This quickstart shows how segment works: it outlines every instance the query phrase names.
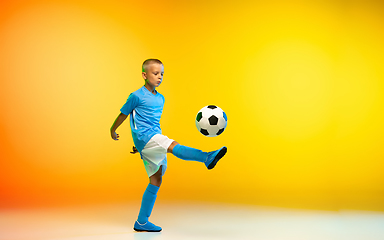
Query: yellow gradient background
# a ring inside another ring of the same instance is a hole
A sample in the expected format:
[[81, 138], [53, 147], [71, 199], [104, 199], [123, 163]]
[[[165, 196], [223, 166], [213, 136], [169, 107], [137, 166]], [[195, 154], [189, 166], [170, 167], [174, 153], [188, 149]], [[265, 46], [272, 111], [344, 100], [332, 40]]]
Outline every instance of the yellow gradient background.
[[[164, 134], [184, 145], [210, 151], [226, 145], [229, 152], [213, 171], [207, 171], [202, 164], [180, 160], [168, 154], [168, 166], [159, 195], [160, 201], [175, 200], [209, 201], [313, 209], [343, 209], [384, 210], [384, 113], [384, 25], [383, 4], [378, 1], [102, 1], [1, 1], [0, 9], [0, 207], [15, 207], [124, 202], [140, 200], [148, 181], [140, 156], [129, 153], [133, 144], [128, 119], [118, 130], [120, 141], [112, 141], [109, 130], [129, 94], [142, 86], [141, 65], [146, 58], [159, 58], [165, 65], [164, 81], [158, 89], [166, 98], [161, 124]], [[228, 115], [227, 129], [218, 138], [206, 138], [197, 131], [194, 120], [199, 109], [209, 104], [219, 105]]]

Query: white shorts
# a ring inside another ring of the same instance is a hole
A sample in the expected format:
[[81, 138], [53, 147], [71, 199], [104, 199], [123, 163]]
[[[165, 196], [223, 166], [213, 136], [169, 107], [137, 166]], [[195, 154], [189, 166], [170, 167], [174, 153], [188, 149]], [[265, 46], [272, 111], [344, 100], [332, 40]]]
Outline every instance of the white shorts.
[[141, 157], [143, 161], [146, 171], [149, 177], [156, 173], [159, 169], [162, 165], [162, 176], [165, 172], [167, 167], [167, 157], [166, 159], [167, 150], [174, 140], [168, 138], [168, 137], [161, 134], [156, 134], [150, 139], [141, 152]]

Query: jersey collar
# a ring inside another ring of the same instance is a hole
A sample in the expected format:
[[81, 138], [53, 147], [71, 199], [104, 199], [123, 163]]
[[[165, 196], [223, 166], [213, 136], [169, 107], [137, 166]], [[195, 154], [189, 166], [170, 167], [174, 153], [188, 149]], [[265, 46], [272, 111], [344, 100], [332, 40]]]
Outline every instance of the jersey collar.
[[154, 94], [148, 90], [145, 86], [145, 85], [141, 88], [144, 88], [144, 92], [145, 91], [150, 94], [154, 96], [155, 96], [159, 93], [158, 92], [155, 88], [154, 90], [156, 94]]

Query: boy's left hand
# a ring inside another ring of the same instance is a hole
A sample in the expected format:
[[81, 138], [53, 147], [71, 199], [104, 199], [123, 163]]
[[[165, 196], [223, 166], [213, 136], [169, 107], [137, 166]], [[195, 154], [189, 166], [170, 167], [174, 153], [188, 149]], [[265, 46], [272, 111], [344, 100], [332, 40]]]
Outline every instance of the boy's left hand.
[[133, 151], [129, 153], [133, 154], [138, 153], [138, 151], [135, 146], [133, 146], [132, 150]]

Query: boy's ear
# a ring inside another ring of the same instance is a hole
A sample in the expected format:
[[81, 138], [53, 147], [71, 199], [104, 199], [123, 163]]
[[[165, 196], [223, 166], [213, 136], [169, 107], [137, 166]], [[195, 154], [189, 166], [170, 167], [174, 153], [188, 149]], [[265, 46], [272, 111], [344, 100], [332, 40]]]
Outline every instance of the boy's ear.
[[146, 78], [146, 72], [142, 72], [142, 75], [145, 80], [146, 80], [147, 76]]

